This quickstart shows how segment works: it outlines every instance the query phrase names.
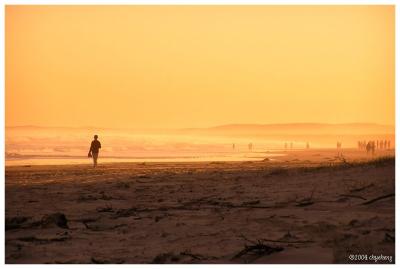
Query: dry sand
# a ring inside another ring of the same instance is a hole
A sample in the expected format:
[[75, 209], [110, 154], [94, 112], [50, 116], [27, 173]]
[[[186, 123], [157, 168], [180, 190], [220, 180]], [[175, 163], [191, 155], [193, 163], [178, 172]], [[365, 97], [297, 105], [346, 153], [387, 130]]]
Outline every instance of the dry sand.
[[[175, 163], [125, 163], [101, 165], [95, 170], [88, 165], [6, 167], [6, 263], [286, 263], [352, 263], [348, 255], [359, 254], [392, 256], [394, 263], [395, 203], [395, 172], [394, 157], [374, 161], [363, 152], [344, 150], [344, 159], [332, 150], [293, 151], [274, 161], [251, 162]], [[393, 155], [393, 151], [378, 152], [375, 157]], [[385, 195], [384, 199], [372, 200]]]

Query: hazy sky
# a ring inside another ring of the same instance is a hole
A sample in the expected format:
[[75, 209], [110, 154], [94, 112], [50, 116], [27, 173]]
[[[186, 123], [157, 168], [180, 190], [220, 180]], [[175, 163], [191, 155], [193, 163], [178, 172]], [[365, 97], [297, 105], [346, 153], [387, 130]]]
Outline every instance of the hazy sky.
[[394, 124], [394, 6], [388, 6], [194, 6], [6, 6], [6, 125], [85, 126], [110, 127], [203, 127], [229, 123], [348, 122], [369, 122]]

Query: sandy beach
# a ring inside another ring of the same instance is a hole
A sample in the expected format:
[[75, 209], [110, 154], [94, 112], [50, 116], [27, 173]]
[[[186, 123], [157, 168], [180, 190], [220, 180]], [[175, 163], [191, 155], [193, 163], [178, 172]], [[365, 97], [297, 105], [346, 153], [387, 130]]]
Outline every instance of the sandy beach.
[[[394, 151], [377, 152], [376, 156], [368, 156], [363, 152], [355, 150], [343, 150], [343, 156], [338, 157], [336, 150], [310, 150], [289, 152], [273, 161], [173, 163], [114, 163], [102, 164], [96, 169], [88, 165], [67, 165], [7, 166], [5, 186], [6, 229], [5, 250], [6, 263], [364, 263], [393, 263], [395, 252], [395, 172]], [[367, 255], [367, 261], [360, 257], [349, 255]]]

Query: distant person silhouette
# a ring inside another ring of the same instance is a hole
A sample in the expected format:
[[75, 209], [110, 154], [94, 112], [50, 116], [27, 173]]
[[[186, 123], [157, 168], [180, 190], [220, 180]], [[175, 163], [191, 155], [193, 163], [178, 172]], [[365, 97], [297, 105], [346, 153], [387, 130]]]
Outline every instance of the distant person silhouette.
[[101, 144], [99, 140], [98, 142], [98, 135], [94, 135], [94, 139], [91, 143], [90, 149], [89, 150], [88, 157], [92, 157], [93, 159], [93, 167], [96, 167], [97, 165], [98, 153], [99, 155], [99, 149], [101, 148]]
[[248, 146], [249, 151], [252, 151], [253, 149], [253, 144], [251, 143], [249, 143]]
[[372, 155], [376, 154], [375, 153], [375, 147], [376, 149], [375, 141], [372, 141], [372, 148], [371, 146]]
[[341, 142], [337, 141], [336, 145], [337, 149], [337, 155], [340, 156], [340, 155], [343, 156], [343, 154], [341, 150], [342, 144]]

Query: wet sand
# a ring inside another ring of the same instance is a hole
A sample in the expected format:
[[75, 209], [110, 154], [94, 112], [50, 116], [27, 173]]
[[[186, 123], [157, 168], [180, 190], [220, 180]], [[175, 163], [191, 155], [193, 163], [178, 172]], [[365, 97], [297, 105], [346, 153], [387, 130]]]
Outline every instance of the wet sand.
[[335, 150], [291, 151], [276, 160], [244, 162], [160, 163], [130, 163], [102, 164], [95, 170], [90, 165], [32, 166], [20, 166], [6, 167], [6, 263], [353, 263], [361, 263], [350, 259], [349, 255], [359, 254], [392, 256], [394, 263], [395, 206], [395, 165], [392, 151], [377, 152], [373, 157], [357, 150], [343, 150], [343, 156], [338, 156]]

